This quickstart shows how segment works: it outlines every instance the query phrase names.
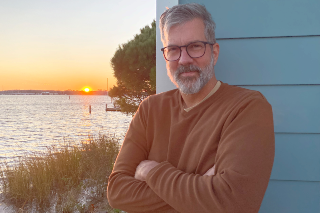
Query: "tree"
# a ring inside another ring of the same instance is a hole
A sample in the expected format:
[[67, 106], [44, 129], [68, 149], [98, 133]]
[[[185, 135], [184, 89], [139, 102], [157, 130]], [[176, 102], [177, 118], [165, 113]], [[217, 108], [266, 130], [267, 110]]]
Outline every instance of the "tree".
[[140, 34], [134, 36], [134, 38], [128, 42], [119, 46], [111, 60], [111, 64], [114, 72], [114, 75], [117, 80], [117, 86], [115, 86], [110, 90], [109, 95], [115, 99], [115, 104], [121, 107], [121, 111], [127, 114], [134, 114], [138, 108], [139, 105], [143, 99], [150, 95], [155, 94], [156, 84], [156, 24], [154, 20], [150, 26], [146, 26], [142, 29], [140, 29]]

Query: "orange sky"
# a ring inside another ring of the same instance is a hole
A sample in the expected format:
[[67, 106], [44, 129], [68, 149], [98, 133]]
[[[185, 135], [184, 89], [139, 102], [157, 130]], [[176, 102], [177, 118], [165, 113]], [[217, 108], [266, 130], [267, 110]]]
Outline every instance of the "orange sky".
[[110, 61], [118, 46], [132, 39], [145, 25], [150, 24], [155, 17], [155, 1], [145, 0], [135, 0], [136, 5], [132, 5], [132, 1], [124, 0], [117, 2], [100, 0], [92, 2], [88, 0], [81, 2], [73, 0], [67, 2], [62, 0], [52, 1], [30, 0], [27, 5], [24, 0], [19, 0], [12, 3], [5, 1], [0, 3], [0, 20], [7, 20], [0, 23], [0, 90], [23, 89], [62, 90], [80, 90], [87, 86], [95, 90], [107, 90], [107, 80], [110, 89], [116, 82], [113, 76], [113, 71], [110, 65]]

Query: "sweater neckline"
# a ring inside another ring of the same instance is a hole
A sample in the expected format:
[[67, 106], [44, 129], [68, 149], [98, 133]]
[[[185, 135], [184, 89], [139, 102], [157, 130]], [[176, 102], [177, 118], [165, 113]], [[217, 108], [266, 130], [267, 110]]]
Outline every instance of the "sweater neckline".
[[221, 84], [219, 88], [215, 93], [205, 100], [199, 104], [197, 105], [189, 111], [187, 113], [184, 109], [181, 93], [178, 89], [178, 93], [179, 99], [178, 97], [179, 102], [180, 112], [182, 115], [187, 116], [195, 114], [197, 114], [199, 111], [200, 110], [211, 104], [212, 104], [212, 102], [220, 96], [227, 85], [228, 84], [221, 82], [220, 80]]

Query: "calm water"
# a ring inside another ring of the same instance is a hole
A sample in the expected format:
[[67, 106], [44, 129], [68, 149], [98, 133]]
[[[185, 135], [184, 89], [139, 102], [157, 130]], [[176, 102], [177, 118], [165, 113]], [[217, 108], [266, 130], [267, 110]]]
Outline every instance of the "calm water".
[[[6, 158], [12, 163], [17, 157], [27, 153], [31, 153], [46, 150], [46, 147], [53, 145], [60, 145], [64, 143], [64, 140], [73, 141], [73, 143], [77, 143], [88, 138], [88, 135], [96, 136], [100, 133], [113, 135], [118, 139], [122, 140], [127, 130], [132, 118], [131, 116], [127, 116], [119, 112], [105, 112], [106, 103], [109, 107], [113, 107], [110, 97], [106, 96], [69, 96], [65, 95], [47, 96], [43, 95], [25, 96], [16, 96], [0, 95], [0, 162]], [[92, 108], [92, 112], [89, 115], [89, 104]]]

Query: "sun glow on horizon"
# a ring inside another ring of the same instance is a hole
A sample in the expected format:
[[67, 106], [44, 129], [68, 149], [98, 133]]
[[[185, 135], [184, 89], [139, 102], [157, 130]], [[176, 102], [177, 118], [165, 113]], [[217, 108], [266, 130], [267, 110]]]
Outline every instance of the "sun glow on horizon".
[[87, 87], [83, 90], [86, 92], [89, 92], [90, 90], [91, 89]]
[[[155, 18], [156, 1], [137, 0], [133, 7], [123, 7], [116, 1], [98, 1], [93, 4], [89, 1], [71, 1], [66, 4], [64, 0], [52, 1], [31, 0], [32, 4], [26, 4], [24, 0], [15, 1], [0, 1], [0, 20], [6, 20], [4, 23], [0, 22], [0, 91], [13, 90], [32, 90], [79, 91], [83, 94], [90, 94], [96, 91], [105, 91], [117, 85], [117, 80], [114, 76], [114, 72], [110, 62], [119, 46], [133, 39], [135, 35], [140, 33], [140, 29], [151, 23]], [[133, 1], [125, 0], [121, 2], [126, 6]], [[53, 18], [52, 13], [60, 15]], [[120, 21], [110, 21], [111, 19]], [[85, 91], [86, 87], [90, 91]]]

